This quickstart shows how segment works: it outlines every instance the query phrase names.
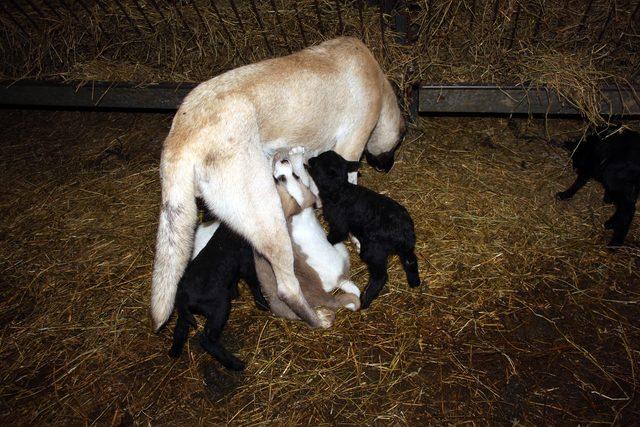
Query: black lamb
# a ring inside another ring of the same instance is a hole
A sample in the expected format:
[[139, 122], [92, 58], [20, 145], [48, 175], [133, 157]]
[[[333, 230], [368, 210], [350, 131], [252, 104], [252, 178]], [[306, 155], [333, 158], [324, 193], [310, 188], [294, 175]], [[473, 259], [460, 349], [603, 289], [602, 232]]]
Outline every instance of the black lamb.
[[403, 206], [390, 198], [379, 194], [369, 189], [348, 182], [348, 173], [357, 171], [359, 162], [349, 162], [333, 151], [329, 151], [309, 160], [309, 171], [318, 188], [323, 207], [323, 215], [329, 226], [328, 240], [332, 245], [347, 239], [349, 232], [358, 239], [361, 246], [360, 257], [367, 265], [369, 272], [369, 282], [361, 297], [361, 309], [367, 308], [378, 295], [388, 280], [387, 268], [388, 258], [395, 253], [399, 256], [410, 287], [420, 286], [420, 281], [417, 260], [414, 250], [416, 241], [413, 221], [408, 212]]
[[576, 139], [567, 141], [563, 144], [572, 154], [573, 167], [577, 173], [577, 177], [574, 183], [566, 190], [556, 194], [557, 200], [568, 200], [576, 194], [589, 180], [593, 179], [602, 184], [604, 188], [604, 202], [608, 204], [614, 204], [616, 209], [614, 215], [603, 224], [606, 229], [613, 229], [613, 235], [608, 247], [614, 247], [621, 246], [628, 232], [635, 213], [636, 203], [640, 190], [640, 133], [624, 129], [604, 129], [590, 132], [584, 140]]
[[231, 301], [239, 296], [238, 282], [241, 278], [248, 284], [259, 308], [268, 309], [268, 304], [262, 295], [256, 274], [252, 247], [240, 236], [223, 224], [221, 224], [206, 245], [188, 265], [178, 285], [176, 300], [178, 316], [174, 332], [173, 345], [169, 353], [171, 357], [179, 357], [189, 334], [189, 326], [197, 327], [193, 313], [206, 316], [205, 330], [200, 339], [201, 346], [228, 369], [238, 371], [244, 369], [245, 364], [221, 345], [220, 336], [230, 314]]

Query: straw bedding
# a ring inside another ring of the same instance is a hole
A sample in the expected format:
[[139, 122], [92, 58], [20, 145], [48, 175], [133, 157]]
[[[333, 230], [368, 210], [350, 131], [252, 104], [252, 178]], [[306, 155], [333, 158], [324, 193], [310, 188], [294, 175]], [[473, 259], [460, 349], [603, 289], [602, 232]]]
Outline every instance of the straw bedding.
[[[605, 250], [606, 232], [600, 228], [610, 209], [601, 205], [601, 191], [591, 183], [568, 204], [555, 202], [552, 195], [574, 179], [565, 153], [540, 139], [546, 133], [561, 138], [581, 132], [578, 122], [531, 122], [490, 119], [424, 119], [408, 136], [392, 173], [383, 176], [364, 166], [361, 182], [402, 202], [415, 218], [418, 240], [417, 252], [422, 274], [431, 286], [409, 290], [397, 260], [390, 262], [390, 284], [367, 312], [340, 312], [334, 329], [314, 331], [298, 323], [275, 319], [255, 309], [247, 291], [235, 305], [223, 341], [249, 363], [244, 374], [228, 374], [191, 339], [181, 360], [168, 359], [170, 329], [152, 335], [147, 318], [151, 266], [159, 203], [158, 158], [172, 116], [148, 114], [0, 111], [0, 133], [4, 148], [0, 163], [0, 420], [14, 424], [108, 424], [155, 423], [185, 425], [228, 422], [240, 424], [419, 423], [541, 423], [632, 422], [640, 416], [638, 397], [640, 234], [637, 218], [627, 241], [631, 247], [612, 253]], [[366, 271], [355, 257], [352, 272], [357, 284], [366, 283]]]

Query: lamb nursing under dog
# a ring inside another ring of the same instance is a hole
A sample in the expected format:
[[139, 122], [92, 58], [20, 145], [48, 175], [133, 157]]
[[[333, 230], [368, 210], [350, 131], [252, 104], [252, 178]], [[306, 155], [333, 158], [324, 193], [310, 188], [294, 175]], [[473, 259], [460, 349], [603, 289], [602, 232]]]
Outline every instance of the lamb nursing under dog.
[[[244, 363], [221, 345], [220, 336], [230, 314], [231, 300], [238, 296], [238, 282], [241, 278], [249, 285], [258, 307], [264, 309], [268, 308], [277, 316], [292, 319], [298, 318], [294, 312], [278, 298], [276, 278], [267, 260], [253, 250], [243, 238], [220, 222], [198, 226], [193, 257], [179, 283], [176, 300], [178, 317], [174, 333], [174, 342], [169, 354], [173, 357], [179, 356], [188, 337], [190, 326], [197, 327], [193, 313], [206, 316], [205, 330], [200, 340], [201, 346], [227, 368], [233, 370], [244, 370]], [[327, 317], [333, 320], [335, 310], [345, 307], [355, 311], [360, 307], [359, 290], [348, 278], [349, 262], [347, 248], [341, 243], [334, 246], [328, 243], [326, 236], [313, 211], [315, 197], [302, 181], [309, 182], [299, 150], [294, 150], [291, 160], [279, 157], [274, 158], [274, 178], [294, 245], [295, 272], [304, 295], [311, 306], [327, 312]], [[334, 296], [328, 292], [340, 287], [346, 293]]]
[[323, 215], [329, 225], [328, 241], [332, 244], [340, 243], [347, 238], [350, 233], [358, 239], [361, 245], [360, 257], [367, 264], [370, 276], [368, 285], [361, 297], [361, 309], [367, 308], [378, 295], [388, 280], [387, 268], [388, 258], [395, 253], [399, 256], [410, 287], [420, 286], [420, 281], [417, 260], [414, 251], [416, 238], [412, 219], [404, 207], [390, 198], [376, 193], [364, 187], [348, 183], [348, 174], [357, 170], [359, 163], [347, 161], [335, 152], [325, 152], [308, 161], [311, 176], [318, 188], [323, 205]]
[[[288, 228], [293, 245], [294, 259], [294, 271], [300, 283], [303, 294], [313, 308], [321, 307], [334, 311], [342, 307], [355, 311], [360, 308], [360, 292], [357, 286], [349, 280], [349, 256], [347, 248], [343, 243], [331, 244], [317, 218], [313, 208], [315, 197], [305, 183], [313, 184], [304, 167], [302, 149], [296, 148], [289, 153], [288, 158], [280, 156], [274, 157], [274, 176], [277, 180], [281, 201], [286, 214]], [[278, 316], [290, 319], [298, 319], [298, 316], [277, 296], [276, 279], [271, 267], [265, 258], [256, 252], [256, 271], [264, 293], [270, 304], [271, 311]], [[339, 288], [345, 293], [336, 295], [329, 293]], [[334, 312], [327, 316], [333, 321]], [[292, 204], [300, 209], [291, 209]]]

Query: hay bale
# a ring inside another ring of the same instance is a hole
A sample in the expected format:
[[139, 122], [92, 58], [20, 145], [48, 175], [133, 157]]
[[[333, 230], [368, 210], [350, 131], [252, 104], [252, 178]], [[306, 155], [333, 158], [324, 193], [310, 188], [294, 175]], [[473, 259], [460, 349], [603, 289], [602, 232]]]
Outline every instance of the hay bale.
[[[359, 36], [371, 49], [391, 79], [404, 89], [419, 81], [446, 83], [473, 82], [507, 83], [528, 82], [552, 87], [583, 112], [587, 119], [598, 122], [597, 108], [600, 98], [597, 88], [602, 83], [625, 84], [637, 79], [637, 46], [634, 42], [639, 30], [634, 16], [638, 11], [631, 3], [615, 4], [607, 0], [550, 2], [513, 0], [488, 2], [439, 0], [409, 4], [410, 10], [404, 10], [412, 23], [408, 45], [398, 41], [402, 36], [391, 31], [392, 17], [382, 17], [379, 8], [363, 1], [299, 0], [208, 2], [201, 0], [179, 3], [138, 0], [134, 2], [102, 1], [89, 5], [79, 2], [52, 10], [42, 2], [33, 0], [19, 12], [6, 4], [0, 14], [0, 51], [4, 59], [0, 67], [0, 79], [40, 79], [134, 81], [142, 84], [165, 81], [198, 82], [240, 65], [287, 53], [341, 34]], [[381, 30], [381, 19], [386, 23], [384, 37]]]

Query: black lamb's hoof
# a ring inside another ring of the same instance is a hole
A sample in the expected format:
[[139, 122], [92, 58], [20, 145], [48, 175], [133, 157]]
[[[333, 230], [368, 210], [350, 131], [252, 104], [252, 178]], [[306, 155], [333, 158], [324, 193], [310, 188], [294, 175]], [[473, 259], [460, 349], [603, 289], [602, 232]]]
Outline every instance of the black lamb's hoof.
[[411, 288], [414, 288], [420, 286], [422, 282], [421, 281], [419, 278], [412, 278], [408, 283]]
[[174, 346], [173, 346], [168, 353], [169, 357], [176, 359], [180, 357], [182, 353], [182, 348], [181, 348]]
[[604, 229], [608, 230], [612, 230], [615, 226], [615, 219], [613, 218], [611, 218], [605, 222], [603, 226], [604, 226]]
[[224, 366], [227, 368], [233, 371], [242, 371], [245, 369], [246, 365], [245, 363], [238, 359], [239, 360], [232, 361], [227, 365]]
[[565, 192], [557, 192], [555, 196], [556, 200], [561, 201], [565, 201], [570, 199], [570, 196]]
[[619, 241], [615, 239], [612, 239], [607, 245], [607, 249], [611, 251], [614, 251], [622, 247], [623, 245], [623, 241]]

